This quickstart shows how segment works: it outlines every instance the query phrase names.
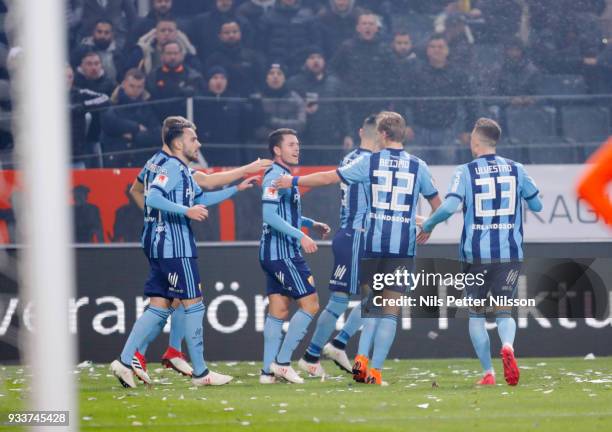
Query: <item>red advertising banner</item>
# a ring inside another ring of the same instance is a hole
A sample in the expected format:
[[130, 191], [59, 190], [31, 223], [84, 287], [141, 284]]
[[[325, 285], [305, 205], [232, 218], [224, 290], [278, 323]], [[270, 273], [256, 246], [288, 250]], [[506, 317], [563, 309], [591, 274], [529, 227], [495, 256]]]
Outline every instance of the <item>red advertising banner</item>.
[[[87, 242], [99, 242], [124, 241], [116, 231], [115, 221], [118, 214], [134, 213], [136, 209], [130, 207], [130, 201], [127, 193], [128, 189], [137, 176], [139, 169], [131, 168], [127, 169], [101, 169], [73, 170], [72, 175], [74, 188], [71, 205], [79, 205], [75, 209], [76, 236], [78, 241], [80, 232], [86, 231]], [[0, 171], [0, 244], [15, 243], [15, 208], [19, 206], [21, 195], [18, 172], [9, 170]], [[236, 220], [234, 200], [229, 199], [219, 205], [219, 239], [223, 241], [231, 241], [236, 239]], [[317, 166], [295, 168], [295, 174], [302, 175], [323, 170], [335, 169], [333, 167]], [[202, 172], [211, 173], [232, 168], [210, 168]], [[142, 219], [135, 224], [142, 226]], [[91, 225], [93, 221], [98, 221], [102, 222]], [[301, 193], [306, 193], [308, 189], [303, 189]]]

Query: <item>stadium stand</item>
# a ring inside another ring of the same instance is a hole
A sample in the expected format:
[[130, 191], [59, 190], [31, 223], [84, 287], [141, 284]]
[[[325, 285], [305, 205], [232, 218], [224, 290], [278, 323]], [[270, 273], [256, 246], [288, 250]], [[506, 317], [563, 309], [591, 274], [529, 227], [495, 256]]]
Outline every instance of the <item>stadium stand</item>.
[[[104, 79], [106, 88], [92, 90], [108, 94], [112, 82], [116, 94], [129, 67], [138, 66], [148, 74], [146, 88], [153, 97], [143, 102], [162, 117], [163, 107], [172, 107], [182, 115], [215, 101], [225, 101], [223, 106], [239, 106], [248, 118], [246, 131], [213, 139], [210, 164], [232, 166], [266, 150], [260, 131], [265, 129], [265, 116], [255, 115], [265, 98], [282, 99], [282, 95], [266, 94], [265, 66], [280, 62], [286, 66], [286, 81], [291, 84], [304, 73], [303, 60], [312, 48], [321, 49], [327, 67], [335, 75], [334, 91], [329, 93], [326, 73], [305, 83], [298, 90], [307, 111], [303, 152], [305, 163], [330, 162], [343, 154], [357, 137], [357, 125], [367, 110], [390, 109], [412, 114], [427, 103], [446, 111], [455, 97], [478, 115], [495, 113], [504, 128], [504, 142], [509, 142], [515, 155], [530, 158], [536, 145], [563, 149], [554, 155], [559, 162], [583, 162], [600, 140], [610, 133], [610, 57], [610, 10], [580, 2], [563, 2], [567, 7], [546, 7], [551, 2], [474, 0], [398, 1], [281, 0], [262, 2], [235, 0], [201, 2], [193, 0], [155, 1], [147, 2], [132, 0], [109, 2], [74, 0], [67, 2], [68, 46], [78, 91], [82, 84]], [[11, 1], [1, 0], [0, 5], [0, 162], [6, 167], [14, 166], [12, 155], [10, 71], [21, 50], [15, 43]], [[74, 119], [85, 114], [90, 121], [85, 141], [75, 146], [75, 167], [102, 168], [112, 158], [99, 123], [109, 105], [85, 108], [77, 103], [71, 107]], [[428, 59], [428, 39], [435, 34], [444, 34], [449, 48], [442, 63], [467, 75], [469, 79], [447, 90], [430, 87], [432, 80]], [[160, 75], [184, 75], [180, 68], [190, 69], [190, 74], [207, 78], [211, 69], [219, 66], [227, 70], [229, 93], [211, 94], [207, 80], [199, 79], [188, 91], [160, 91]], [[432, 165], [464, 161], [470, 155], [457, 143], [462, 141], [457, 125], [431, 148], [419, 139], [412, 141], [415, 153], [429, 156]], [[411, 65], [398, 80], [392, 44], [397, 31], [410, 33]], [[150, 66], [160, 64], [161, 42], [179, 40], [187, 62], [172, 68], [162, 65], [157, 73]], [[365, 53], [376, 53], [378, 67], [355, 67], [355, 56], [339, 55], [347, 43]], [[90, 69], [89, 81], [78, 80], [84, 73], [80, 59], [89, 51], [99, 53], [105, 70]], [[338, 132], [325, 139], [312, 131], [333, 131], [338, 118], [331, 116], [327, 126], [322, 121], [330, 111], [347, 114], [341, 123], [353, 137]], [[370, 11], [378, 15], [374, 29], [357, 29], [358, 15]], [[132, 61], [144, 36], [153, 49], [137, 64]], [[151, 149], [139, 141], [126, 143], [129, 151], [145, 154]], [[113, 34], [96, 36], [95, 25], [105, 19]], [[235, 119], [235, 108], [224, 118], [222, 109], [215, 118], [216, 123]], [[158, 21], [172, 19], [177, 23], [158, 27], [164, 33], [155, 34]], [[449, 97], [445, 105], [426, 99]], [[207, 138], [203, 137], [203, 155], [207, 153]], [[207, 119], [198, 117], [197, 123], [203, 125]], [[124, 109], [142, 110], [138, 105]], [[409, 123], [419, 118], [408, 116]]]

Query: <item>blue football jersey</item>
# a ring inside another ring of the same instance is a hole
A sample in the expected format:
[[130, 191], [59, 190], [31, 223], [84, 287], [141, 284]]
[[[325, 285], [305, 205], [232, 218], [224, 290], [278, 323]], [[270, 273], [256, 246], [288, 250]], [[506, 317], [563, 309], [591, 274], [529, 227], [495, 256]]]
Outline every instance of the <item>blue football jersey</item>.
[[401, 149], [385, 149], [369, 157], [359, 156], [349, 165], [338, 168], [337, 172], [343, 182], [349, 185], [359, 183], [370, 183], [369, 227], [366, 236], [365, 257], [411, 257], [415, 255], [416, 245], [416, 235], [415, 216], [416, 207], [420, 194], [429, 199], [438, 194], [428, 167], [425, 162]]
[[[370, 190], [370, 186], [369, 182], [349, 184], [343, 182], [340, 184], [341, 190], [340, 227], [361, 230], [367, 229], [369, 220]], [[346, 155], [340, 163], [340, 167], [346, 166], [350, 164], [359, 157], [369, 158], [372, 153], [368, 149], [357, 148]]]
[[[272, 203], [277, 205], [277, 213], [287, 222], [295, 228], [300, 229], [301, 225], [301, 199], [299, 189], [295, 186], [285, 189], [278, 189], [272, 185], [272, 182], [281, 176], [290, 173], [286, 168], [279, 164], [275, 163], [265, 172], [262, 184], [263, 191], [262, 198], [262, 203]], [[272, 261], [299, 256], [301, 256], [299, 240], [277, 231], [272, 227], [264, 222], [260, 244], [260, 259], [264, 261]]]
[[493, 154], [483, 156], [458, 167], [451, 182], [447, 196], [454, 196], [463, 201], [464, 224], [460, 244], [460, 255], [463, 261], [472, 262], [489, 262], [519, 260], [523, 259], [522, 199], [528, 200], [540, 193], [532, 178], [528, 176], [522, 164]]
[[[162, 211], [150, 207], [145, 204], [144, 215], [144, 225], [141, 242], [146, 255], [151, 258], [171, 258], [198, 257], [193, 232], [190, 225], [190, 221], [186, 216]], [[152, 187], [160, 190], [166, 198], [175, 203], [189, 207], [193, 206], [196, 198], [200, 197], [203, 192], [193, 178], [191, 170], [179, 159], [160, 150], [145, 165], [137, 177], [144, 185], [145, 199]]]

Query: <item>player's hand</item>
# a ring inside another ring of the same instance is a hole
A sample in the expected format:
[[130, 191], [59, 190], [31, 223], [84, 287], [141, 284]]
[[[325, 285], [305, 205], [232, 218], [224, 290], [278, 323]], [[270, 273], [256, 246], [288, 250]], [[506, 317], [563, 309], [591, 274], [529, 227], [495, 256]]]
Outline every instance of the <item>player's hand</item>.
[[285, 189], [290, 188], [292, 187], [292, 183], [293, 177], [290, 175], [284, 175], [274, 180], [276, 181], [273, 181], [272, 185], [278, 189]]
[[415, 218], [415, 222], [417, 227], [422, 228], [423, 221], [424, 222], [427, 218], [425, 217], [420, 215], [416, 215]]
[[326, 239], [328, 236], [331, 230], [330, 228], [327, 224], [319, 222], [315, 222], [312, 227], [312, 228], [322, 239]]
[[208, 212], [207, 208], [203, 205], [199, 204], [197, 204], [187, 210], [186, 215], [189, 219], [197, 221], [204, 221], [208, 216]]
[[316, 244], [313, 239], [306, 235], [305, 235], [301, 238], [300, 242], [303, 249], [305, 253], [312, 253], [316, 252], [318, 248]]
[[245, 175], [249, 175], [256, 174], [272, 165], [273, 161], [268, 159], [259, 159], [258, 159], [245, 166], [244, 171]]
[[421, 230], [417, 236], [416, 240], [418, 245], [421, 245], [426, 243], [430, 237], [431, 236], [431, 232], [426, 232], [422, 230]]
[[237, 185], [237, 189], [238, 191], [242, 191], [246, 189], [252, 188], [257, 181], [258, 183], [261, 179], [261, 176], [257, 175], [258, 176], [252, 176], [244, 180], [239, 184]]

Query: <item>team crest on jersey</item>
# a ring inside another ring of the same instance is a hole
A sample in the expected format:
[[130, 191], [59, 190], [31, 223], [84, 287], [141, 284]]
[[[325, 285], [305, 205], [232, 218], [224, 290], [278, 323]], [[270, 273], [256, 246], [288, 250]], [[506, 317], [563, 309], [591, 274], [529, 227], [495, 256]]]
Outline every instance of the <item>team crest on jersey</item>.
[[266, 187], [264, 191], [263, 198], [265, 199], [274, 200], [278, 199], [278, 189], [277, 189], [273, 187]]
[[167, 175], [163, 174], [158, 174], [160, 175], [157, 175], [153, 182], [153, 185], [157, 185], [163, 188], [164, 187], [167, 185], [169, 179]]

